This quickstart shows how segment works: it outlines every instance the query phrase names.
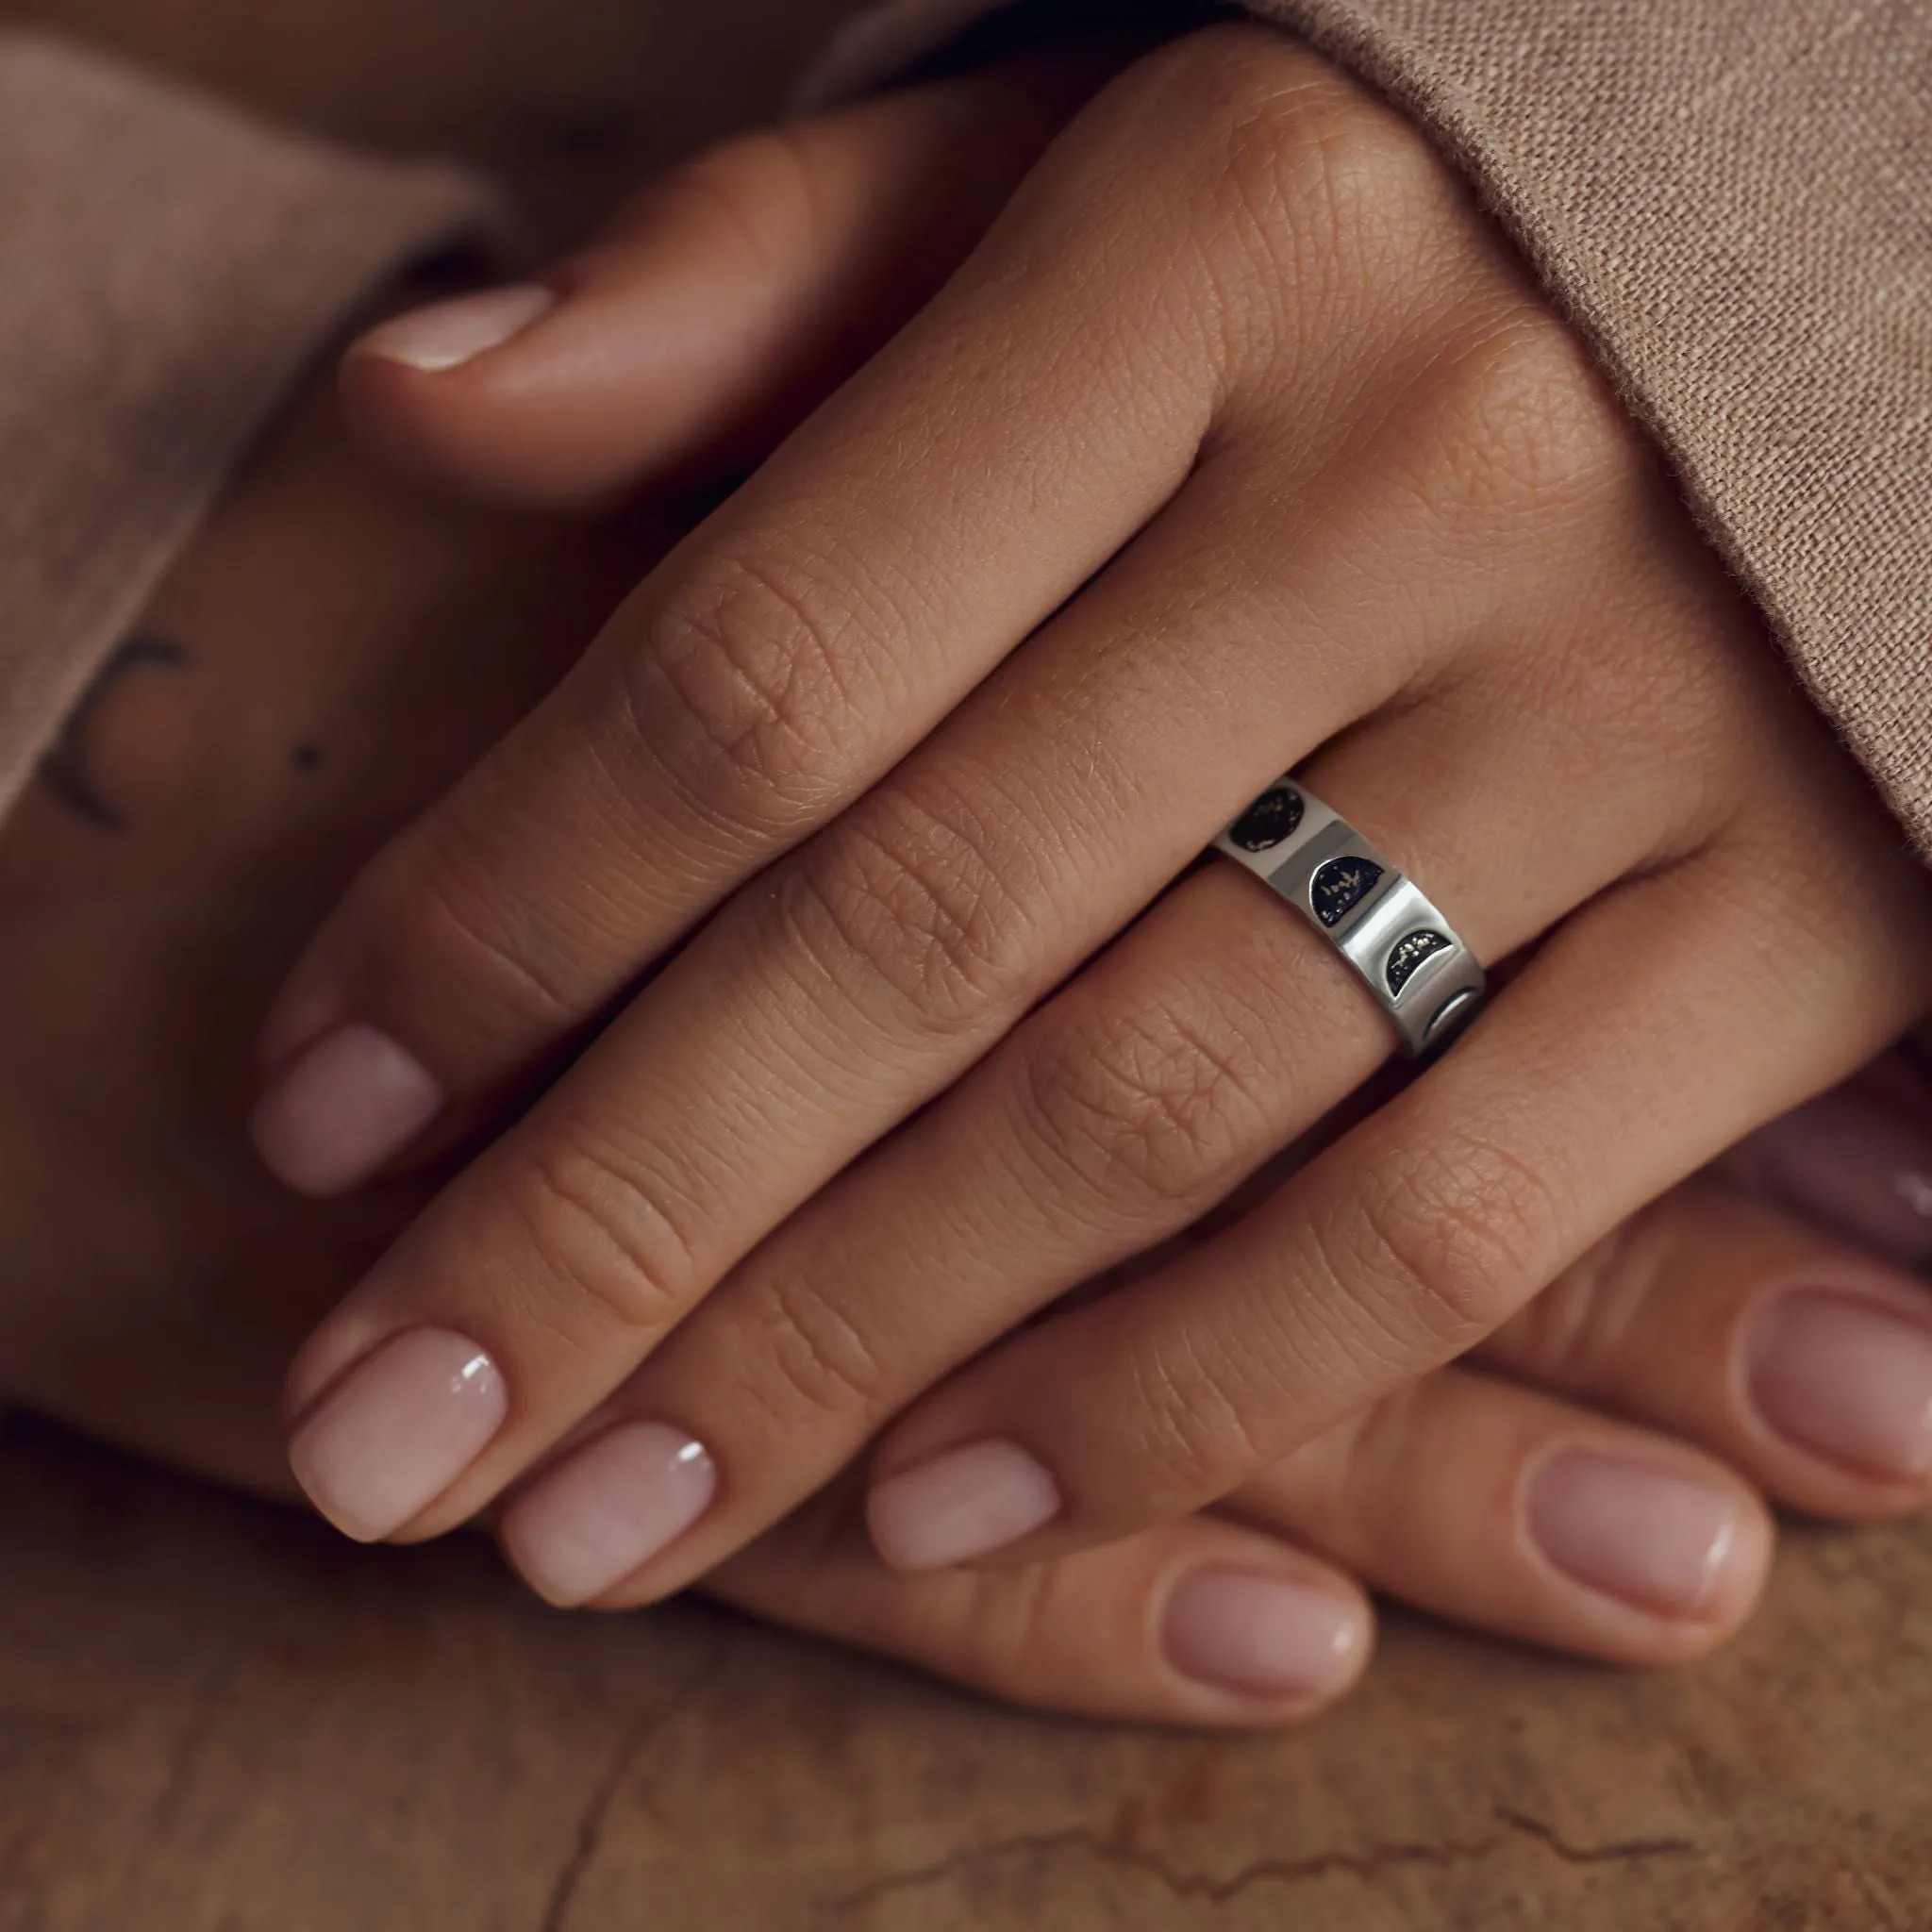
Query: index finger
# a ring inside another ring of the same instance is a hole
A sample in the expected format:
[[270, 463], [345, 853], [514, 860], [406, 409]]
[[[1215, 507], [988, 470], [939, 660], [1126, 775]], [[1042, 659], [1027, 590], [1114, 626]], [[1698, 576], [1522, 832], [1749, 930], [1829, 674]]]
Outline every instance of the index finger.
[[[257, 1120], [257, 1142], [283, 1178], [308, 1192], [332, 1192], [369, 1174], [457, 1096], [485, 1093], [599, 1009], [742, 882], [821, 825], [877, 779], [1143, 525], [1187, 476], [1213, 404], [1211, 367], [1177, 382], [1171, 348], [1125, 298], [1126, 264], [1146, 252], [1120, 246], [1120, 229], [1160, 220], [1159, 208], [1114, 194], [1103, 174], [1077, 157], [1036, 178], [966, 274], [668, 559], [619, 611], [574, 675], [438, 808], [373, 862], [305, 956], [272, 1018], [263, 1052], [280, 1074]], [[1075, 341], [1078, 356], [1041, 356], [1037, 344]]]

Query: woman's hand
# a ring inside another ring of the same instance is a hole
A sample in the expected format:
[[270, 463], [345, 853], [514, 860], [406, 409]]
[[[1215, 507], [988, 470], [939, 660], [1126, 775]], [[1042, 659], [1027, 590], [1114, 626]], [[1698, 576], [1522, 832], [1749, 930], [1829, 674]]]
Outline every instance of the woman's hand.
[[[0, 1322], [0, 1391], [132, 1449], [271, 1494], [291, 1491], [275, 1409], [278, 1381], [300, 1338], [430, 1192], [430, 1174], [317, 1206], [266, 1184], [239, 1132], [256, 1016], [287, 956], [350, 868], [546, 689], [636, 556], [608, 532], [570, 533], [438, 508], [367, 475], [311, 400], [247, 477], [148, 619], [148, 651], [126, 654], [0, 837], [0, 1144], [8, 1260]], [[703, 1587], [781, 1622], [908, 1658], [967, 1686], [1048, 1707], [1189, 1724], [1289, 1724], [1335, 1700], [1367, 1661], [1371, 1586], [1488, 1629], [1637, 1663], [1686, 1657], [1730, 1635], [1750, 1608], [1770, 1545], [1761, 1494], [1836, 1517], [1884, 1516], [1925, 1498], [1932, 1308], [1909, 1276], [1761, 1203], [1694, 1185], [1643, 1215], [1496, 1337], [1480, 1371], [1445, 1370], [1343, 1424], [1242, 1491], [1229, 1508], [1036, 1565], [902, 1576], [882, 1566], [865, 1541], [858, 1487], [842, 1482], [757, 1541]], [[1848, 1233], [1923, 1258], [1924, 1227], [1906, 1219], [1932, 1130], [1927, 1091], [1904, 1063], [1773, 1131], [1755, 1178], [1849, 1220]]]
[[[303, 1351], [289, 1390], [297, 1473], [329, 1516], [360, 1538], [433, 1536], [496, 1502], [512, 1559], [558, 1602], [639, 1603], [698, 1576], [797, 1505], [908, 1403], [874, 1456], [872, 1533], [896, 1565], [1037, 1559], [1187, 1516], [1473, 1346], [1639, 1208], [1759, 1123], [1841, 1077], [1921, 1012], [1932, 934], [1920, 869], [1691, 526], [1669, 481], [1501, 242], [1412, 131], [1294, 42], [1252, 27], [1214, 27], [1141, 61], [1073, 119], [946, 287], [643, 585], [554, 697], [362, 877], [292, 976], [272, 1024], [259, 1142], [290, 1180], [326, 1192], [375, 1170], [434, 1122], [446, 1143], [657, 971], [548, 1094], [450, 1186]], [[508, 447], [573, 389], [602, 430], [580, 480], [601, 486], [685, 444], [649, 414], [679, 331], [646, 351], [690, 202], [732, 195], [749, 262], [807, 208], [841, 263], [862, 258], [879, 170], [935, 168], [915, 98], [722, 161], [568, 279], [560, 306], [497, 302], [525, 332], [466, 361], [402, 331], [357, 358], [364, 406], [458, 469], [456, 420]], [[1183, 1229], [1359, 1088], [1389, 1052], [1386, 1023], [1327, 945], [1233, 866], [1182, 874], [1217, 827], [1290, 766], [1421, 881], [1486, 959], [1521, 965], [1464, 1041], [1208, 1241], [991, 1348], [1060, 1295]], [[1015, 82], [957, 82], [947, 112], [996, 143]], [[818, 327], [862, 275], [803, 298]], [[569, 493], [561, 430], [539, 482]]]
[[[1766, 1573], [1772, 1527], [1741, 1475], [1766, 1497], [1825, 1517], [1875, 1518], [1922, 1508], [1932, 1482], [1932, 1309], [1924, 1288], [1774, 1207], [1701, 1181], [1684, 1185], [1601, 1245], [1494, 1336], [1471, 1368], [1443, 1368], [1320, 1438], [1207, 1514], [1037, 1562], [892, 1575], [866, 1544], [848, 1483], [807, 1506], [708, 1580], [744, 1606], [904, 1656], [1015, 1701], [1105, 1715], [1228, 1724], [1292, 1724], [1334, 1701], [1364, 1667], [1371, 1627], [1361, 1586], [1482, 1630], [1627, 1664], [1684, 1661], [1720, 1643], [1745, 1617]], [[1778, 1124], [1779, 1159], [1806, 1194], [1834, 1193], [1827, 1142], [1853, 1118], [1861, 1133], [1860, 1191], [1876, 1191], [1886, 1174], [1921, 1173], [1932, 1145], [1932, 1089], [1892, 1068], [1886, 1081], [1911, 1093], [1901, 1108], [1850, 1090]]]

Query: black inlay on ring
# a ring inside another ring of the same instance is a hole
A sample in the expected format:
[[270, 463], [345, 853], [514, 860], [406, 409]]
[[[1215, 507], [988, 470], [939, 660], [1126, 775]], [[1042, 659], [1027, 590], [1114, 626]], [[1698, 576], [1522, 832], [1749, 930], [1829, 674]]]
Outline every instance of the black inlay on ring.
[[1381, 867], [1363, 858], [1350, 856], [1330, 860], [1316, 873], [1309, 889], [1310, 906], [1324, 928], [1333, 928], [1373, 891], [1383, 875]]
[[1301, 824], [1305, 810], [1303, 797], [1291, 786], [1276, 785], [1256, 801], [1231, 826], [1227, 835], [1231, 842], [1246, 852], [1258, 853], [1266, 851], [1289, 839]]
[[1386, 980], [1391, 996], [1398, 996], [1419, 967], [1430, 957], [1450, 947], [1452, 942], [1447, 936], [1432, 929], [1420, 929], [1406, 936], [1391, 950], [1385, 969]]

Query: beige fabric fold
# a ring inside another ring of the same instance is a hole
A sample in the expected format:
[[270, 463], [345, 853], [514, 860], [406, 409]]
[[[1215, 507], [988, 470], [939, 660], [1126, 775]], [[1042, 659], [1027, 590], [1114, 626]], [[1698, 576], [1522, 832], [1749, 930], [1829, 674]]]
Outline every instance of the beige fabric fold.
[[408, 258], [487, 225], [491, 203], [473, 180], [439, 165], [393, 165], [267, 129], [212, 104], [51, 41], [0, 34], [0, 811], [12, 803], [48, 737], [193, 532], [246, 443], [345, 315]]
[[[1932, 3], [1905, 0], [1246, 0], [1250, 11], [1297, 29], [1391, 94], [1466, 169], [1670, 457], [1697, 514], [1924, 852], [1932, 844]], [[389, 164], [297, 139], [59, 44], [0, 33], [0, 809], [15, 795], [42, 744], [189, 538], [248, 440], [350, 308], [405, 258], [485, 220], [487, 197], [453, 170]], [[814, 83], [821, 96], [878, 84], [994, 14], [1024, 11], [997, 0], [891, 0], [845, 34]]]
[[[1295, 29], [1407, 108], [1468, 175], [1534, 263], [1557, 304], [1590, 340], [1630, 408], [1662, 444], [1709, 539], [1754, 595], [1814, 695], [1888, 797], [1923, 854], [1932, 857], [1932, 5], [1926, 0], [1244, 0], [1249, 11]], [[809, 86], [821, 100], [881, 84], [1004, 7], [1001, 0], [891, 0], [847, 29]]]

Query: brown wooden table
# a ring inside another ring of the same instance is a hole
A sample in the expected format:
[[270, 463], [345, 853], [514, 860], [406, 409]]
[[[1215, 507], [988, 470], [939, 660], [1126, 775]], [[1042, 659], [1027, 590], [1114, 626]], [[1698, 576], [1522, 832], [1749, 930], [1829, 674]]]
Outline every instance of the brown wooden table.
[[916, 1678], [695, 1607], [609, 1620], [547, 1612], [508, 1581], [480, 1540], [405, 1552], [356, 1550], [296, 1514], [215, 1493], [16, 1420], [0, 1432], [0, 1928], [9, 1932], [1034, 1932], [1557, 1927], [1562, 1932], [1741, 1932], [1778, 1927], [1910, 1930], [1932, 1924], [1932, 1537], [1916, 1530], [1794, 1536], [1766, 1609], [1740, 1643], [1699, 1669], [1641, 1677], [1571, 1665], [1392, 1616], [1370, 1683], [1346, 1708], [1295, 1737], [1236, 1740], [1024, 1718]]
[[[1231, 1741], [1029, 1719], [974, 1703], [912, 1676], [696, 1607], [612, 1620], [550, 1614], [508, 1583], [483, 1543], [362, 1553], [308, 1521], [122, 1461], [17, 1417], [0, 1424], [0, 1932], [985, 1932], [985, 1928], [1326, 1928], [1550, 1927], [1565, 1932], [1932, 1928], [1932, 1533], [1793, 1534], [1766, 1608], [1743, 1641], [1703, 1668], [1641, 1678], [1562, 1663], [1392, 1616], [1370, 1684], [1344, 1710], [1297, 1737]], [[7, 0], [0, 17], [56, 23], [319, 128], [401, 147], [435, 146], [484, 159], [520, 186], [541, 235], [567, 235], [653, 163], [771, 104], [795, 61], [848, 0]]]

